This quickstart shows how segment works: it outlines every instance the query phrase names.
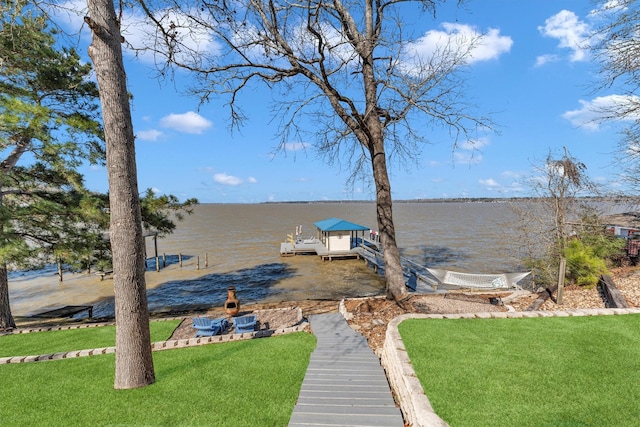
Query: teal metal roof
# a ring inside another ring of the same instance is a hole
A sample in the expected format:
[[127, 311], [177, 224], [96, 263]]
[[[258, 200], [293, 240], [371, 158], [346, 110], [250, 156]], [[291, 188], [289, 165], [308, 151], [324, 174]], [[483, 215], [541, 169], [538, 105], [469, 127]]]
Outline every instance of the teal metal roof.
[[337, 218], [331, 218], [313, 223], [317, 228], [324, 232], [329, 231], [363, 231], [370, 230], [370, 228]]

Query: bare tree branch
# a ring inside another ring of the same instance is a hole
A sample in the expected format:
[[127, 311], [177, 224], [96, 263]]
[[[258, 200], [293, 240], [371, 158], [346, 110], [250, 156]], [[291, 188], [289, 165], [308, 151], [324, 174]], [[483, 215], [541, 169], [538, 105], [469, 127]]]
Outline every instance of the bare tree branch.
[[[455, 144], [460, 137], [470, 138], [494, 127], [488, 116], [476, 116], [476, 108], [467, 101], [462, 75], [470, 60], [472, 51], [482, 40], [464, 40], [441, 47], [426, 59], [413, 52], [403, 37], [400, 12], [433, 12], [444, 0], [306, 0], [298, 3], [281, 0], [239, 0], [235, 2], [182, 0], [139, 0], [159, 36], [148, 47], [165, 60], [164, 68], [175, 66], [192, 72], [198, 82], [193, 90], [203, 101], [219, 95], [227, 96], [233, 127], [245, 118], [238, 110], [239, 94], [259, 83], [285, 94], [274, 111], [280, 122], [280, 148], [285, 147], [290, 136], [311, 135], [316, 143], [315, 148], [331, 162], [345, 161], [352, 169], [351, 182], [368, 170], [372, 175], [376, 190], [378, 222], [384, 253], [388, 295], [400, 301], [406, 294], [392, 217], [391, 185], [388, 174], [388, 160], [397, 157], [401, 162], [418, 159], [425, 131], [434, 126], [450, 129]], [[193, 42], [198, 36], [207, 41], [208, 49], [201, 49]], [[305, 119], [314, 118], [312, 129]]]

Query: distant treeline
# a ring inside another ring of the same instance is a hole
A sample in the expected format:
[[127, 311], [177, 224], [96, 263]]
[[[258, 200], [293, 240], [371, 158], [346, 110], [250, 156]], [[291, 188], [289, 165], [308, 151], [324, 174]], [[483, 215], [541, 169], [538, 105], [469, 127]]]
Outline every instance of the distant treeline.
[[[394, 203], [482, 203], [503, 202], [526, 201], [535, 201], [541, 199], [538, 197], [492, 197], [460, 198], [431, 198], [403, 200], [394, 200]], [[375, 200], [318, 200], [316, 201], [276, 201], [264, 202], [261, 204], [338, 204], [375, 203]], [[580, 200], [595, 202], [634, 203], [640, 203], [640, 198], [632, 196], [592, 196], [588, 197], [581, 197]]]

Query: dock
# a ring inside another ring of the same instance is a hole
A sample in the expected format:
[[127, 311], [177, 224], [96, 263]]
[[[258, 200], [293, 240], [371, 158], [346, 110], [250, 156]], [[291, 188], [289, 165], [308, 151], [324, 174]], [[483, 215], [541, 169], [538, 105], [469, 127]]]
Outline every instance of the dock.
[[[379, 233], [367, 227], [337, 218], [331, 218], [314, 223], [317, 229], [316, 237], [302, 238], [302, 226], [296, 227], [295, 234], [288, 234], [286, 241], [280, 244], [280, 256], [289, 256], [315, 254], [324, 260], [356, 258], [365, 260], [376, 272], [384, 270], [384, 262], [379, 240]], [[437, 289], [439, 282], [426, 268], [406, 258], [401, 257], [401, 262], [406, 284], [410, 291], [421, 293], [431, 293], [442, 292]]]
[[315, 223], [317, 230], [317, 236], [305, 238], [302, 235], [302, 226], [296, 227], [295, 234], [288, 234], [286, 241], [281, 243], [280, 250], [281, 256], [294, 256], [300, 254], [315, 254], [321, 257], [323, 261], [327, 260], [351, 258], [359, 258], [358, 247], [364, 242], [366, 233], [372, 236], [372, 231], [367, 227], [349, 222], [338, 218], [329, 218]]
[[[384, 271], [384, 264], [383, 255], [378, 243], [376, 241], [364, 238], [358, 238], [353, 240], [353, 248], [347, 251], [330, 251], [319, 241], [314, 241], [309, 238], [306, 242], [300, 241], [289, 241], [281, 243], [280, 250], [281, 256], [311, 255], [320, 256], [323, 261], [337, 259], [362, 259], [377, 272]], [[410, 291], [421, 293], [438, 293], [438, 281], [432, 277], [426, 268], [404, 257], [400, 257], [407, 286]]]
[[[321, 257], [323, 261], [336, 259], [355, 258], [362, 259], [377, 272], [384, 271], [384, 261], [383, 252], [379, 242], [379, 233], [360, 225], [336, 218], [331, 218], [315, 223], [317, 230], [317, 237], [302, 238], [301, 226], [297, 227], [295, 235], [289, 233], [287, 241], [281, 243], [280, 250], [281, 256], [294, 256], [300, 254], [315, 254]], [[491, 290], [507, 288], [518, 288], [517, 283], [531, 272], [515, 273], [487, 274], [458, 272], [425, 267], [407, 258], [400, 256], [400, 261], [406, 285], [410, 292], [421, 294], [446, 293], [448, 290], [465, 288]], [[365, 238], [368, 232], [369, 239]]]
[[[439, 282], [428, 272], [426, 267], [422, 266], [407, 258], [401, 256], [400, 258], [406, 285], [410, 291], [420, 293], [441, 293], [447, 291], [438, 289]], [[359, 258], [364, 260], [377, 272], [384, 271], [384, 261], [382, 251], [378, 248], [377, 244], [373, 245], [363, 244], [356, 248]]]
[[359, 248], [355, 247], [349, 250], [335, 251], [329, 251], [321, 242], [307, 243], [300, 243], [282, 242], [280, 248], [280, 255], [283, 256], [308, 255], [318, 255], [323, 261], [337, 259], [359, 258]]

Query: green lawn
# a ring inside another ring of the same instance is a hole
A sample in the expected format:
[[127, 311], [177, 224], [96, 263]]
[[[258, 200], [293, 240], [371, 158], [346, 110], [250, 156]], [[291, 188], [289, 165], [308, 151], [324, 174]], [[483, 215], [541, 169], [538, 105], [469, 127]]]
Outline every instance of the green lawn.
[[616, 316], [535, 318], [531, 319], [453, 319], [447, 320], [413, 319], [402, 322], [399, 329], [414, 368], [436, 413], [453, 427], [472, 426], [640, 426], [640, 315]]
[[[38, 332], [0, 336], [0, 357], [17, 356], [37, 355], [96, 348], [111, 347], [115, 345], [115, 326], [101, 326], [97, 327], [54, 331]], [[168, 320], [164, 321], [154, 321], [150, 323], [151, 341], [154, 342], [167, 340], [179, 324], [181, 320]]]
[[132, 390], [113, 390], [114, 354], [34, 363], [0, 365], [2, 384], [0, 388], [0, 426], [248, 426], [286, 426], [293, 410], [315, 341], [311, 334], [301, 332], [282, 336], [154, 352], [154, 363], [157, 382], [151, 386]]

